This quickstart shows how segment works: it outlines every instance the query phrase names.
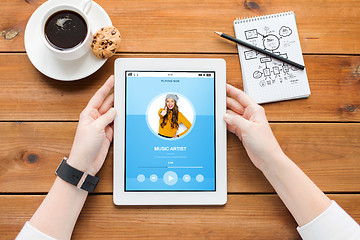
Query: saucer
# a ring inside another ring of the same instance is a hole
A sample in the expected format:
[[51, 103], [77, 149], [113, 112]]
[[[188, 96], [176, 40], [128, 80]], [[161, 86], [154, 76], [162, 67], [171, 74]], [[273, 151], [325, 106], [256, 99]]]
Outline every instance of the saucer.
[[[64, 81], [70, 81], [82, 79], [94, 73], [105, 63], [107, 59], [103, 60], [95, 57], [89, 45], [89, 50], [85, 55], [78, 59], [72, 60], [63, 60], [55, 56], [43, 43], [39, 33], [39, 26], [41, 18], [45, 12], [56, 5], [65, 4], [80, 6], [82, 0], [49, 0], [43, 4], [33, 13], [26, 26], [24, 39], [26, 52], [32, 64], [43, 74], [54, 79]], [[111, 19], [103, 8], [95, 2], [93, 0], [91, 9], [87, 15], [91, 26], [92, 34], [102, 27], [108, 26], [112, 25]]]

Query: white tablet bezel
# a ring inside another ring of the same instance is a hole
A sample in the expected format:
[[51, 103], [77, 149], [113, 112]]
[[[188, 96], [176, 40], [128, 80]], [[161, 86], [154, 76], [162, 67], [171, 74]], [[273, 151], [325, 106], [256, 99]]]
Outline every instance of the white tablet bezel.
[[[227, 182], [226, 125], [223, 119], [226, 109], [226, 62], [222, 59], [198, 59], [144, 58], [118, 58], [115, 62], [115, 84], [114, 91], [115, 99], [114, 106], [117, 111], [117, 115], [114, 122], [114, 142], [113, 146], [114, 158], [113, 198], [114, 204], [119, 205], [224, 205], [227, 200]], [[215, 114], [216, 158], [216, 191], [198, 191], [194, 192], [178, 191], [179, 192], [172, 191], [168, 192], [164, 191], [158, 192], [154, 191], [148, 192], [130, 192], [124, 191], [125, 180], [124, 175], [125, 168], [124, 167], [125, 118], [125, 71], [136, 71], [215, 71]]]

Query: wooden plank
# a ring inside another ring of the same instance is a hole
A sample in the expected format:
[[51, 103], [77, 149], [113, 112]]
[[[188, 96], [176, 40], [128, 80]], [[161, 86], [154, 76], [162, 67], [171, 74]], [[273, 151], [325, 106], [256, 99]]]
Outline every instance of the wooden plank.
[[[300, 123], [296, 124], [274, 123], [271, 126], [279, 142], [286, 154], [304, 170], [322, 190], [329, 192], [360, 192], [360, 182], [357, 178], [360, 174], [360, 123], [354, 123], [309, 124]], [[77, 123], [62, 122], [4, 123], [0, 124], [0, 192], [16, 193], [33, 192], [47, 192], [55, 179], [54, 172], [63, 156], [67, 156], [70, 151]], [[273, 192], [272, 188], [260, 172], [251, 163], [241, 143], [235, 135], [228, 133], [228, 191], [233, 193], [252, 192]], [[99, 175], [101, 179], [96, 191], [110, 193], [112, 192], [112, 179], [113, 171], [112, 156], [112, 148]]]
[[[113, 65], [115, 58], [111, 58], [99, 71], [84, 80], [71, 82], [66, 82], [51, 80], [40, 73], [33, 67], [25, 54], [0, 54], [0, 73], [1, 77], [0, 88], [0, 121], [21, 121], [28, 120], [35, 121], [78, 120], [79, 114], [86, 105], [89, 99], [104, 82], [107, 77], [114, 72]], [[309, 98], [268, 104], [264, 105], [269, 121], [360, 121], [360, 83], [360, 56], [305, 56], [308, 77], [312, 94]], [[126, 54], [115, 56], [124, 58], [135, 57], [162, 57], [217, 58], [224, 58], [227, 63], [227, 82], [242, 89], [242, 80], [238, 56], [234, 54], [230, 55], [205, 54], [187, 55], [149, 55]]]
[[[275, 0], [246, 0], [242, 1], [234, 0], [211, 0], [203, 1], [181, 0], [166, 1], [160, 0], [119, 1], [109, 0], [96, 0], [100, 5], [107, 11], [115, 26], [119, 28], [124, 38], [120, 50], [122, 52], [173, 52], [210, 53], [214, 52], [223, 53], [236, 53], [237, 49], [233, 43], [228, 43], [213, 34], [214, 30], [233, 34], [233, 21], [238, 17], [247, 17], [293, 10], [296, 14], [296, 20], [303, 53], [335, 53], [356, 54], [360, 53], [360, 17], [358, 13], [360, 2], [356, 0], [338, 1], [334, 0], [320, 1], [307, 0], [299, 1]], [[45, 0], [34, 1], [12, 0], [2, 0], [0, 4], [0, 51], [24, 51], [23, 37], [26, 24], [31, 15]]]
[[[167, 206], [115, 207], [112, 202], [112, 196], [92, 195], [88, 199], [75, 227], [72, 239], [111, 239], [115, 238], [128, 239], [290, 239], [301, 239], [296, 230], [297, 225], [278, 197], [274, 195], [229, 195], [228, 202], [225, 206]], [[2, 234], [2, 239], [14, 239], [24, 224], [32, 215], [45, 196], [9, 196], [0, 196], [0, 230]], [[355, 193], [350, 195], [329, 195], [330, 199], [335, 199], [356, 221], [360, 222], [360, 195]]]

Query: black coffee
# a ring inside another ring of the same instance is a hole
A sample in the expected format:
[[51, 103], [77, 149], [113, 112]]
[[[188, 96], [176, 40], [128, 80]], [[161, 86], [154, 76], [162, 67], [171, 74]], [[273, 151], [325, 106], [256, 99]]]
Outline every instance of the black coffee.
[[45, 30], [44, 28], [46, 38], [50, 45], [55, 48], [61, 50], [67, 50], [75, 47], [81, 44], [85, 40], [87, 32], [87, 26], [85, 21], [82, 16], [75, 12], [67, 10], [63, 10], [55, 13], [49, 17], [45, 25]]

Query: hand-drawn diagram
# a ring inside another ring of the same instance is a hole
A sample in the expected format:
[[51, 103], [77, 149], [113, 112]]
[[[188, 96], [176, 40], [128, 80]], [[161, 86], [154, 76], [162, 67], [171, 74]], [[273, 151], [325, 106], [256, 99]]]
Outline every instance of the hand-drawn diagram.
[[[277, 60], [253, 50], [247, 50], [243, 53], [246, 61], [252, 61], [258, 66], [252, 75], [255, 80], [259, 81], [259, 85], [262, 87], [275, 84], [276, 82], [281, 83], [288, 80], [291, 84], [298, 82], [294, 73], [298, 70], [296, 68]], [[288, 59], [288, 53], [279, 51], [282, 49], [286, 51], [287, 48], [291, 48], [295, 41], [288, 37], [292, 35], [292, 29], [287, 26], [283, 26], [277, 30], [265, 26], [262, 31], [255, 29], [244, 30], [245, 38], [250, 43], [263, 49], [269, 51], [282, 57]]]

